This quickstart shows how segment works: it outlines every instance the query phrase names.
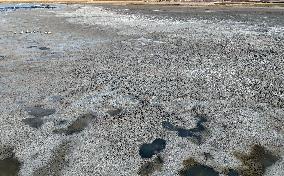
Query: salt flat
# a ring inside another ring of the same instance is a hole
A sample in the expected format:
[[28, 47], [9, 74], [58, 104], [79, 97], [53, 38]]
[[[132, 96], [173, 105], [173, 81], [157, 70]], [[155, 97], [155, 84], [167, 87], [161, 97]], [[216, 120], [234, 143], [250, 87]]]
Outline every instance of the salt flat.
[[283, 153], [284, 135], [283, 130], [284, 100], [284, 10], [280, 8], [245, 8], [187, 7], [147, 5], [129, 5], [125, 6], [103, 5], [66, 5], [38, 6], [29, 9], [30, 4], [20, 5], [15, 8], [10, 4], [1, 5], [0, 21], [0, 176], [15, 175], [75, 175], [123, 175], [127, 176], [142, 175], [172, 176], [177, 175], [257, 175], [280, 176], [284, 175]]

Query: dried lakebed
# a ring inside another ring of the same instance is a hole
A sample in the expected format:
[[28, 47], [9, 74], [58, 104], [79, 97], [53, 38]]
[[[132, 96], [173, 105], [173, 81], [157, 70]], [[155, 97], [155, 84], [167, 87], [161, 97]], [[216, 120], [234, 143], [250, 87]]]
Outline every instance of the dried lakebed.
[[33, 4], [0, 4], [0, 13], [0, 176], [13, 175], [29, 176], [34, 175], [64, 175], [68, 176], [87, 175], [123, 175], [127, 176], [140, 175], [172, 176], [176, 175], [233, 176], [284, 176], [283, 144], [284, 86], [284, 12], [282, 8], [218, 8], [214, 7], [198, 8], [159, 6], [55, 5], [49, 6]]

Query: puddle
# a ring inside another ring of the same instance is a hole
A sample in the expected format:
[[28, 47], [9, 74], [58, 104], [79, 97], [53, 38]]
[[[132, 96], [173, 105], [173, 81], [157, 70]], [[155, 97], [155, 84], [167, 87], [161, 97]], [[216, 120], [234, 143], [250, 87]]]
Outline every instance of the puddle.
[[195, 160], [191, 158], [183, 161], [184, 168], [181, 171], [180, 169], [179, 175], [184, 176], [219, 176], [219, 173], [212, 168], [208, 166], [204, 165], [201, 164], [195, 161]]
[[74, 134], [79, 133], [85, 129], [91, 121], [93, 119], [97, 116], [94, 115], [89, 113], [90, 114], [85, 114], [79, 117], [70, 125], [65, 129], [61, 129], [55, 130], [53, 132], [58, 134], [65, 133], [66, 135], [70, 135]]
[[182, 128], [175, 126], [169, 122], [167, 121], [163, 121], [162, 123], [162, 127], [165, 129], [172, 131], [176, 131], [178, 136], [181, 137], [189, 137], [193, 138], [196, 143], [200, 144], [202, 141], [202, 132], [206, 130], [206, 129], [203, 125], [204, 122], [207, 122], [206, 116], [204, 115], [197, 115], [196, 118], [198, 118], [198, 121], [195, 128], [189, 129]]
[[43, 5], [29, 4], [3, 4], [5, 5], [0, 5], [0, 12], [3, 11], [12, 11], [22, 9], [53, 9], [57, 7], [53, 6], [46, 4], [48, 5], [44, 5], [42, 4]]
[[150, 158], [154, 155], [161, 152], [161, 151], [165, 149], [166, 145], [166, 141], [163, 139], [158, 138], [156, 139], [151, 143], [149, 144], [145, 143], [147, 144], [142, 144], [140, 147], [139, 151], [139, 155], [143, 158]]
[[193, 133], [192, 129], [188, 129], [190, 130], [182, 128], [177, 128], [177, 130], [176, 130], [178, 133], [177, 132], [178, 136], [183, 137], [193, 137], [198, 138], [199, 136]]
[[201, 176], [217, 176], [219, 175], [218, 172], [214, 171], [215, 170], [207, 166], [201, 165], [195, 165], [188, 168], [188, 169], [184, 171], [181, 175], [186, 176], [198, 176], [196, 175]]
[[41, 107], [30, 107], [26, 108], [26, 110], [27, 111], [29, 115], [31, 115], [35, 117], [42, 117], [51, 115], [55, 113], [57, 111], [54, 109], [45, 109]]
[[229, 170], [227, 174], [227, 176], [239, 176], [239, 174], [236, 170], [230, 169]]
[[50, 50], [50, 48], [46, 47], [39, 47], [40, 50]]
[[15, 158], [14, 157], [14, 153], [13, 155], [12, 149], [8, 148], [1, 148], [0, 151], [0, 176], [17, 176], [20, 169], [20, 165], [21, 165], [19, 161]]
[[59, 176], [61, 175], [61, 171], [67, 163], [66, 159], [65, 158], [67, 154], [68, 154], [70, 150], [70, 146], [68, 142], [61, 143], [58, 147], [53, 153], [52, 157], [46, 165], [37, 169], [33, 174], [33, 176], [45, 176], [50, 175], [55, 176]]
[[161, 170], [162, 167], [164, 162], [162, 158], [159, 156], [158, 156], [152, 161], [150, 161], [144, 164], [139, 168], [138, 175], [145, 176], [151, 175], [152, 174], [156, 171]]
[[118, 108], [120, 109], [108, 110], [107, 113], [111, 116], [115, 116], [119, 115], [122, 111], [122, 109]]
[[242, 175], [256, 176], [260, 176], [264, 174], [267, 167], [271, 166], [277, 161], [280, 159], [279, 157], [274, 155], [263, 147], [259, 145], [254, 145], [252, 148], [250, 153], [248, 154], [239, 153], [235, 153], [235, 156], [242, 162], [243, 166], [240, 170]]

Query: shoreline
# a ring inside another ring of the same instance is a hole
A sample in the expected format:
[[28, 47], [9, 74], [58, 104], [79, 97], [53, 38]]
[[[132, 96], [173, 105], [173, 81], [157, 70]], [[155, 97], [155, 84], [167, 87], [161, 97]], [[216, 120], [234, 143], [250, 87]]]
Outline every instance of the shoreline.
[[51, 0], [38, 0], [34, 1], [28, 0], [0, 0], [0, 4], [9, 3], [37, 3], [58, 4], [99, 4], [120, 5], [149, 5], [170, 6], [191, 7], [211, 7], [232, 8], [236, 7], [243, 8], [264, 8], [271, 7], [284, 8], [284, 2], [278, 2], [280, 3], [274, 2], [269, 3], [257, 2], [157, 2], [135, 1], [131, 0], [119, 1], [111, 1], [113, 0], [105, 1], [93, 1], [79, 0], [73, 1]]

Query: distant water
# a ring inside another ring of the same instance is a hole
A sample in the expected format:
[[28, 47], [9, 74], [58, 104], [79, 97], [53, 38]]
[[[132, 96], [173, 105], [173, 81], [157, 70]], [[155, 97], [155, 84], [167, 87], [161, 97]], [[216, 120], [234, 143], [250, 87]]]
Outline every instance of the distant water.
[[46, 4], [48, 5], [38, 4], [1, 4], [0, 7], [0, 12], [3, 11], [12, 11], [20, 9], [52, 9], [57, 7], [53, 6]]

